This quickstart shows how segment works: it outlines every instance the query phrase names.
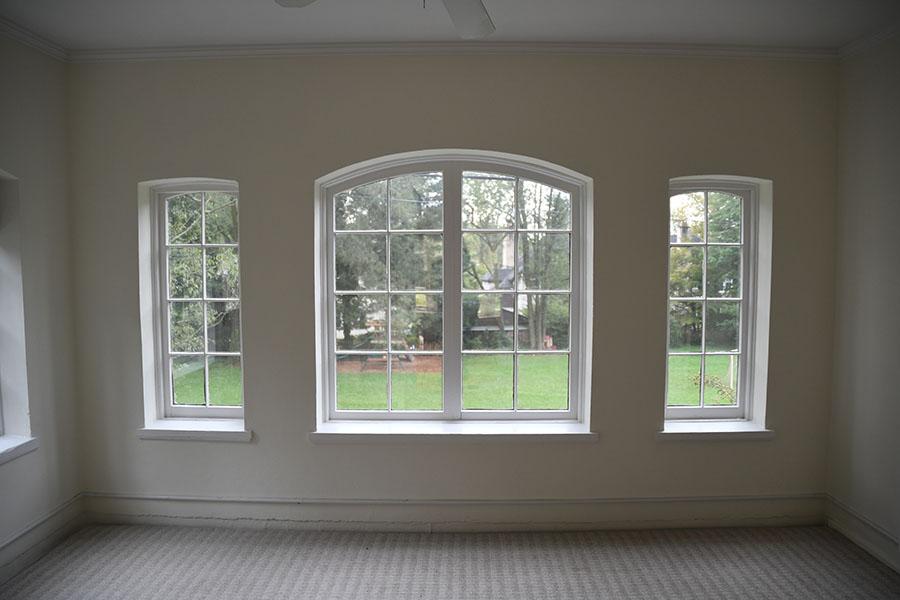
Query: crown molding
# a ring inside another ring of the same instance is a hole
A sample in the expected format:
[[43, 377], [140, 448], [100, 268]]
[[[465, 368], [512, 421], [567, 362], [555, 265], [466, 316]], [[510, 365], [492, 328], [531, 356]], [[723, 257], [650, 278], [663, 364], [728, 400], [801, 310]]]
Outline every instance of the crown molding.
[[19, 25], [7, 19], [0, 17], [0, 35], [8, 37], [28, 46], [36, 49], [58, 60], [64, 61], [68, 61], [68, 53], [63, 47]]
[[855, 56], [863, 54], [875, 48], [900, 33], [900, 21], [897, 21], [870, 34], [853, 41], [843, 46], [838, 49], [838, 55], [842, 58]]
[[688, 45], [577, 43], [539, 43], [429, 42], [418, 43], [289, 44], [277, 45], [219, 46], [90, 50], [69, 50], [69, 61], [77, 63], [137, 62], [144, 61], [218, 59], [227, 58], [259, 58], [305, 56], [387, 55], [414, 56], [451, 55], [572, 55], [648, 56], [783, 59], [796, 60], [831, 60], [837, 57], [837, 50], [825, 48], [775, 48], [746, 46]]

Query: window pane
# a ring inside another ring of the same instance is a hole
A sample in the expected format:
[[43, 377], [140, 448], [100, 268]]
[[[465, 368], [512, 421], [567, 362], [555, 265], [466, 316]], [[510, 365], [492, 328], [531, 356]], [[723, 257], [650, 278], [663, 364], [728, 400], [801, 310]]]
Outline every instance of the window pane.
[[203, 356], [183, 356], [171, 358], [170, 367], [172, 380], [173, 404], [182, 405], [201, 406], [205, 405], [205, 368]]
[[671, 301], [669, 315], [669, 351], [674, 352], [697, 352], [701, 351], [702, 336], [703, 302], [694, 302]]
[[391, 289], [396, 291], [405, 290], [442, 290], [442, 236], [438, 234], [398, 234], [391, 236]]
[[391, 296], [391, 311], [392, 347], [396, 350], [440, 350], [442, 346], [442, 296], [438, 294], [405, 294]]
[[566, 410], [568, 406], [568, 365], [569, 357], [565, 354], [553, 354], [549, 355], [518, 355], [518, 385], [517, 410]]
[[407, 175], [391, 179], [389, 183], [390, 197], [390, 221], [392, 229], [442, 229], [443, 203], [443, 181], [440, 173], [428, 173]]
[[565, 294], [518, 294], [519, 317], [518, 322], [519, 349], [540, 350], [569, 350], [569, 296]]
[[207, 307], [207, 326], [208, 352], [241, 352], [240, 311], [239, 302], [208, 302]]
[[385, 179], [356, 187], [350, 190], [336, 194], [334, 198], [335, 206], [335, 230], [386, 230], [387, 202], [386, 197], [387, 183]]
[[167, 240], [169, 244], [199, 244], [201, 240], [201, 194], [185, 194], [169, 198], [166, 202], [167, 208]]
[[513, 339], [515, 294], [482, 294], [464, 293], [463, 298], [463, 350], [486, 350], [513, 349]]
[[463, 409], [468, 410], [490, 409], [499, 410], [511, 410], [513, 406], [513, 355], [508, 354], [500, 355], [464, 355], [462, 359], [462, 373]]
[[741, 197], [721, 192], [710, 192], [708, 200], [708, 231], [709, 241], [715, 243], [741, 243], [741, 226], [742, 220]]
[[704, 357], [705, 362], [704, 387], [704, 405], [735, 405], [737, 401], [737, 388], [739, 372], [739, 355], [713, 355]]
[[514, 234], [488, 233], [463, 233], [463, 289], [480, 290], [507, 289], [513, 289], [515, 284], [514, 257], [515, 250], [514, 243]]
[[462, 218], [462, 228], [477, 229], [512, 229], [514, 224], [515, 178], [503, 175], [473, 172], [464, 172], [462, 182], [462, 195], [463, 199]]
[[704, 251], [703, 247], [671, 247], [670, 251], [669, 274], [669, 291], [670, 297], [701, 297], [703, 293], [703, 263]]
[[200, 248], [170, 248], [168, 252], [169, 295], [173, 298], [202, 298], [202, 252]]
[[336, 359], [336, 405], [338, 410], [387, 410], [388, 406], [387, 393], [387, 355], [347, 355], [337, 354]]
[[338, 295], [335, 300], [336, 345], [338, 350], [386, 350], [386, 295]]
[[520, 234], [518, 245], [518, 265], [521, 270], [519, 289], [540, 290], [567, 290], [569, 286], [569, 234], [546, 233], [535, 233], [533, 234]]
[[204, 343], [203, 306], [202, 302], [170, 302], [170, 347], [172, 352], [204, 352]]
[[707, 273], [707, 297], [740, 297], [741, 292], [740, 285], [741, 247], [717, 247], [713, 246], [707, 249], [708, 256]]
[[700, 406], [700, 368], [701, 356], [695, 356], [669, 356], [668, 361], [667, 402], [668, 406]]
[[240, 294], [239, 269], [239, 253], [237, 247], [226, 247], [224, 248], [206, 248], [206, 262], [207, 284], [206, 292], [208, 298], [238, 298]]
[[213, 244], [238, 243], [238, 205], [237, 198], [232, 194], [220, 192], [209, 192], [206, 196], [206, 222], [205, 226], [206, 236], [206, 242]]
[[341, 234], [335, 236], [335, 283], [337, 291], [376, 290], [386, 290], [386, 248], [385, 235], [381, 234], [368, 235], [362, 234]]
[[210, 406], [242, 406], [242, 379], [241, 358], [236, 356], [208, 356], [209, 400]]
[[523, 180], [521, 184], [521, 193], [518, 209], [519, 229], [569, 229], [571, 222], [571, 209], [570, 194], [543, 184], [533, 181]]
[[405, 355], [401, 354], [392, 356], [392, 401], [391, 406], [392, 410], [442, 410], [442, 356], [430, 355]]
[[707, 302], [706, 343], [706, 352], [737, 352], [739, 348], [740, 302], [721, 301]]
[[695, 243], [704, 241], [704, 192], [693, 192], [692, 193], [675, 195], [670, 198], [670, 243]]

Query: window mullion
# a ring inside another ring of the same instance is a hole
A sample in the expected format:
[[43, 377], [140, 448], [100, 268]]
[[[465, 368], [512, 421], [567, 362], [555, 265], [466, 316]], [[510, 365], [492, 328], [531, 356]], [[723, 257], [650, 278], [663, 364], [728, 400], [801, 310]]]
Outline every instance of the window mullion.
[[461, 291], [462, 269], [462, 236], [461, 232], [462, 216], [462, 170], [457, 167], [448, 167], [443, 172], [444, 213], [443, 256], [443, 286], [444, 294], [443, 309], [444, 331], [443, 339], [444, 349], [444, 418], [456, 420], [460, 418], [462, 402], [461, 382], [462, 376], [461, 342], [462, 338], [462, 304]]

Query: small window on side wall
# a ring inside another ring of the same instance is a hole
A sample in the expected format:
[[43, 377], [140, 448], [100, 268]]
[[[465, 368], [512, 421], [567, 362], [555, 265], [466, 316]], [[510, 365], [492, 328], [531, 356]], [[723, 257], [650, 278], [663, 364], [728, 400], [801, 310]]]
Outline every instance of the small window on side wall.
[[771, 257], [772, 205], [771, 182], [750, 178], [718, 176], [677, 178], [670, 182], [668, 243], [668, 310], [666, 400], [666, 419], [739, 419], [756, 421], [764, 426], [767, 362]]

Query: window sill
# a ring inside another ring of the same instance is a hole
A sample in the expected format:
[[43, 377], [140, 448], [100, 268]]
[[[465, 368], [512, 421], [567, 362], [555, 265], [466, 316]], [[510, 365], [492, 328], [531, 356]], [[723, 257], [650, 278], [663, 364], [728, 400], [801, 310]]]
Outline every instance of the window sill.
[[657, 432], [657, 438], [663, 440], [736, 440], [740, 439], [761, 440], [766, 440], [774, 438], [774, 432], [752, 421], [742, 420], [670, 420], [665, 422], [663, 431]]
[[590, 431], [587, 425], [579, 423], [549, 423], [494, 421], [489, 422], [405, 421], [382, 422], [372, 421], [342, 421], [320, 424], [316, 431], [309, 433], [310, 440], [317, 443], [342, 442], [402, 442], [459, 441], [464, 442], [523, 441], [595, 441], [599, 434]]
[[146, 427], [138, 430], [138, 437], [142, 439], [153, 440], [217, 441], [222, 442], [250, 442], [253, 436], [252, 431], [246, 430], [242, 419], [170, 419], [158, 419]]
[[2, 435], [0, 438], [0, 464], [6, 463], [31, 452], [37, 449], [39, 445], [37, 438], [28, 436], [10, 435]]

